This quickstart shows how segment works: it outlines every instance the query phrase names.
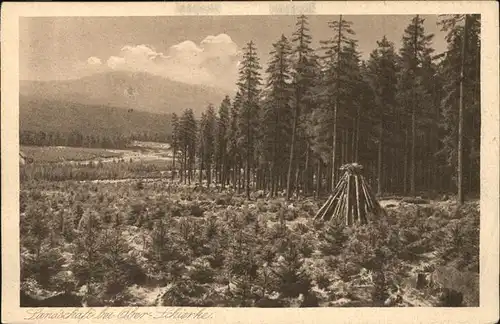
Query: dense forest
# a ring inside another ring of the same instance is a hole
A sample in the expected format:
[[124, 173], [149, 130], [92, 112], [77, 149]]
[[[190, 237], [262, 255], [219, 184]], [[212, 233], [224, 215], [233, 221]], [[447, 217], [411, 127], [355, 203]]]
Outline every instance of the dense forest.
[[141, 133], [131, 133], [127, 135], [115, 134], [88, 134], [84, 136], [80, 131], [75, 131], [64, 133], [55, 131], [51, 132], [39, 131], [22, 131], [20, 134], [20, 142], [22, 145], [35, 146], [58, 146], [81, 147], [96, 148], [119, 149], [127, 148], [134, 140], [139, 141], [166, 142], [171, 141], [171, 135], [147, 132]]
[[433, 35], [425, 32], [422, 18], [416, 15], [403, 32], [401, 48], [397, 49], [386, 37], [381, 38], [367, 60], [362, 60], [358, 51], [354, 25], [342, 16], [330, 23], [332, 38], [320, 41], [321, 48], [311, 48], [312, 36], [308, 28], [308, 17], [298, 17], [295, 31], [291, 37], [284, 35], [274, 43], [266, 71], [262, 71], [254, 42], [250, 41], [244, 49], [237, 94], [232, 98], [227, 96], [217, 108], [209, 105], [200, 120], [196, 120], [192, 110], [187, 108], [182, 115], [173, 117], [173, 146], [176, 152], [175, 167], [180, 168], [181, 181], [193, 182], [194, 170], [203, 170], [205, 179], [247, 190], [263, 189], [274, 195], [285, 189], [289, 197], [295, 193], [307, 195], [331, 191], [339, 178], [338, 169], [342, 164], [356, 161], [364, 166], [378, 193], [415, 195], [422, 192], [458, 192], [461, 200], [464, 194], [477, 194], [479, 190], [480, 128], [480, 15], [441, 16], [439, 24], [446, 33], [447, 51], [437, 54], [432, 47]]

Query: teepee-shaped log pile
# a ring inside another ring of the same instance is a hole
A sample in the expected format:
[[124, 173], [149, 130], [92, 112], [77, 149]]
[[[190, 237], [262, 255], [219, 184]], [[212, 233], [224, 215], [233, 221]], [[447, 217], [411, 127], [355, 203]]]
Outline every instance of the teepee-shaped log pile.
[[370, 218], [379, 216], [385, 213], [385, 212], [376, 199], [368, 183], [362, 174], [363, 167], [356, 163], [344, 165], [339, 169], [345, 172], [331, 195], [315, 216], [315, 219], [320, 220], [329, 221], [333, 220], [343, 222], [348, 226], [355, 223], [366, 224]]

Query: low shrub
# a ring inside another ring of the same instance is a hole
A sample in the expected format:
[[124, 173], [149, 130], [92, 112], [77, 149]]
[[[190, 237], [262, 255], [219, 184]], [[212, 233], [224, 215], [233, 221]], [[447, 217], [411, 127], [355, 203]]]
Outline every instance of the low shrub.
[[317, 286], [321, 289], [325, 290], [329, 287], [331, 282], [330, 281], [329, 275], [325, 272], [320, 272], [316, 274], [315, 279]]
[[202, 217], [204, 213], [204, 211], [199, 205], [195, 204], [192, 204], [190, 208], [190, 215], [196, 217]]
[[194, 281], [200, 284], [205, 284], [212, 283], [214, 282], [215, 272], [210, 268], [209, 264], [202, 264], [198, 263], [193, 266], [193, 267], [188, 273], [189, 278]]
[[445, 288], [439, 297], [439, 305], [437, 306], [446, 307], [459, 307], [464, 306], [463, 303], [463, 295], [461, 292], [451, 289]]

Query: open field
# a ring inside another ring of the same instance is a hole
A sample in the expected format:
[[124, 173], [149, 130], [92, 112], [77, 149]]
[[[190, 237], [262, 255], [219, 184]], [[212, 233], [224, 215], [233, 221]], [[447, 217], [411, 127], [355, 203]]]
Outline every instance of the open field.
[[[161, 175], [160, 169], [126, 169], [144, 162], [119, 162], [90, 167], [80, 164], [70, 165], [70, 173], [55, 181], [46, 181], [51, 177], [27, 178], [21, 183], [21, 246], [22, 290], [32, 296], [41, 298], [64, 292], [84, 295], [89, 305], [254, 306], [258, 307], [329, 306], [357, 307], [364, 306], [478, 306], [479, 212], [478, 202], [470, 202], [457, 211], [453, 201], [431, 202], [427, 204], [409, 203], [393, 199], [383, 203], [388, 215], [374, 223], [347, 228], [337, 225], [312, 221], [313, 217], [326, 198], [316, 199], [304, 197], [287, 203], [284, 198], [265, 198], [262, 192], [253, 192], [251, 201], [232, 189], [210, 188], [181, 184]], [[35, 168], [45, 164], [35, 163], [21, 168]], [[47, 173], [54, 175], [54, 168]], [[125, 177], [127, 171], [132, 177]]]
[[28, 158], [32, 158], [34, 162], [24, 165], [20, 171], [21, 181], [36, 181], [43, 180], [54, 181], [77, 180], [111, 180], [137, 178], [155, 178], [166, 177], [171, 167], [171, 158], [168, 146], [162, 146], [158, 144], [145, 142], [134, 142], [132, 147], [126, 150], [118, 150], [65, 147], [36, 147], [24, 146], [20, 148]]
[[19, 148], [27, 157], [31, 158], [38, 163], [89, 162], [114, 162], [120, 160], [144, 161], [167, 160], [171, 160], [171, 152], [169, 144], [160, 143], [133, 141], [128, 149], [112, 149], [90, 148], [59, 146], [27, 146], [23, 145]]

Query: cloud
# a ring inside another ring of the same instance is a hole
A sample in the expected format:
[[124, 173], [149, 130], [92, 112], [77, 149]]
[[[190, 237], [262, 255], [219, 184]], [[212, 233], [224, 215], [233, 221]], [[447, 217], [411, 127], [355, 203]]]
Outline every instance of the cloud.
[[102, 62], [100, 58], [93, 56], [86, 59], [77, 61], [71, 65], [64, 68], [66, 69], [61, 69], [62, 72], [57, 76], [57, 79], [70, 79], [79, 78], [91, 75], [98, 73], [109, 71], [108, 66]]
[[227, 34], [220, 34], [216, 36], [207, 36], [200, 44], [207, 56], [217, 56], [234, 57], [240, 54], [238, 47]]
[[165, 53], [157, 51], [152, 47], [144, 44], [138, 45], [125, 45], [116, 56], [109, 57], [106, 64], [110, 69], [117, 70], [138, 71], [151, 73], [182, 82], [192, 84], [203, 84], [228, 89], [233, 89], [238, 75], [238, 64], [241, 54], [237, 45], [232, 40], [229, 35], [221, 34], [215, 36], [209, 35], [198, 44], [190, 40], [184, 41], [168, 48]]
[[123, 57], [111, 56], [107, 61], [107, 65], [112, 69], [118, 69], [123, 68], [126, 62], [124, 58]]
[[87, 59], [87, 63], [90, 65], [101, 65], [102, 63], [100, 59], [100, 58], [92, 56]]

